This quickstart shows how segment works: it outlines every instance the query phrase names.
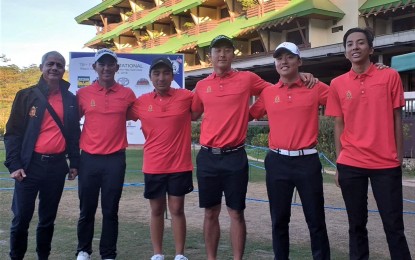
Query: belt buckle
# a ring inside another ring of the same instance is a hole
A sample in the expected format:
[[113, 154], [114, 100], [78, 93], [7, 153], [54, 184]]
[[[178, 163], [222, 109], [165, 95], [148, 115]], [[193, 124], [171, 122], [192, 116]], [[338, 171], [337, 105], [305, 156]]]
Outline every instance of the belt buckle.
[[51, 156], [47, 155], [41, 155], [41, 161], [46, 161], [50, 160]]
[[221, 148], [212, 148], [214, 147], [211, 148], [212, 154], [219, 155], [222, 153]]

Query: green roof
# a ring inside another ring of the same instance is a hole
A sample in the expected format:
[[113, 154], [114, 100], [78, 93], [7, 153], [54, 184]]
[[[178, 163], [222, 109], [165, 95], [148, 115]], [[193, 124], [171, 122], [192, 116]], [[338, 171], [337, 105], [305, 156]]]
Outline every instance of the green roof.
[[98, 34], [83, 45], [87, 46], [92, 43], [98, 40], [102, 40], [101, 39], [103, 35], [102, 34]]
[[112, 39], [117, 36], [118, 36], [125, 30], [131, 27], [131, 23], [125, 22], [125, 23], [120, 25], [114, 29], [109, 32], [108, 32], [103, 35], [102, 36], [102, 41], [108, 41]]
[[191, 43], [195, 43], [200, 47], [204, 47], [208, 46], [213, 38], [219, 34], [223, 34], [232, 38], [237, 36], [245, 29], [251, 27], [257, 27], [271, 21], [276, 21], [291, 16], [303, 16], [313, 14], [318, 14], [330, 17], [339, 18], [343, 17], [344, 13], [336, 6], [327, 0], [293, 0], [282, 9], [265, 13], [262, 17], [254, 17], [247, 19], [244, 17], [238, 17], [232, 22], [228, 21], [220, 23], [214, 30], [197, 35], [176, 37], [169, 40], [165, 44], [148, 49], [142, 49], [132, 50], [136, 53], [174, 53], [186, 45]]
[[[343, 11], [341, 10], [329, 0], [293, 0], [281, 9], [265, 13], [262, 17], [253, 17], [248, 20], [245, 16], [236, 18], [233, 22], [227, 21], [221, 22], [214, 30], [190, 36], [185, 34], [180, 37], [172, 37], [164, 44], [152, 48], [133, 50], [136, 53], [174, 53], [189, 44], [195, 44], [201, 47], [208, 46], [213, 38], [219, 34], [223, 34], [233, 38], [237, 36], [245, 30], [251, 28], [255, 29], [268, 23], [274, 23], [292, 17], [298, 17], [316, 14], [321, 16], [325, 16], [329, 18], [342, 18], [344, 15]], [[169, 12], [175, 14], [182, 12], [187, 9], [200, 5], [203, 0], [185, 0], [173, 6], [166, 7], [162, 6], [153, 11], [142, 18], [131, 23], [124, 23], [113, 30], [103, 35], [99, 35], [93, 38], [90, 42], [98, 40], [100, 36], [103, 41], [108, 41], [119, 35], [127, 29], [135, 30], [140, 29], [147, 25], [152, 23], [157, 20], [160, 16]]]
[[93, 16], [100, 13], [113, 6], [114, 5], [118, 4], [125, 0], [106, 0], [85, 12], [75, 18], [76, 22], [79, 23], [83, 22], [83, 21], [87, 20]]
[[407, 5], [405, 4], [415, 3], [415, 0], [367, 0], [359, 9], [359, 10], [361, 14], [365, 14], [382, 10], [384, 8], [388, 8], [393, 7], [393, 8], [397, 7], [401, 5]]
[[161, 7], [147, 14], [146, 16], [131, 23], [131, 28], [134, 29], [140, 29], [149, 24], [157, 20], [158, 16], [160, 16], [168, 12], [171, 12], [172, 8], [171, 6], [169, 7], [161, 6]]
[[400, 72], [404, 71], [415, 70], [415, 52], [410, 53], [396, 56], [393, 56], [391, 62], [391, 67], [395, 69]]
[[173, 6], [173, 10], [172, 11], [175, 15], [180, 13], [188, 9], [190, 9], [197, 6], [202, 4], [202, 1], [200, 0], [182, 0], [181, 2]]
[[314, 14], [337, 18], [341, 18], [345, 15], [344, 12], [335, 5], [329, 0], [292, 0], [291, 2], [277, 12], [278, 18], [283, 18], [287, 16], [292, 16], [294, 15], [298, 17], [303, 16]]

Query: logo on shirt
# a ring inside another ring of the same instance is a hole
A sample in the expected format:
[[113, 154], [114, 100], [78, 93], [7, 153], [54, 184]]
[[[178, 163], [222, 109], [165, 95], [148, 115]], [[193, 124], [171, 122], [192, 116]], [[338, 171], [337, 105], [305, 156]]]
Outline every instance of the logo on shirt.
[[280, 97], [278, 96], [276, 96], [274, 100], [274, 103], [279, 103], [280, 101]]
[[350, 90], [349, 89], [346, 93], [346, 99], [350, 100], [351, 98], [352, 100], [352, 94]]
[[148, 110], [148, 112], [152, 112], [153, 110], [153, 109], [152, 105], [149, 105]]
[[90, 103], [91, 108], [92, 107], [95, 107], [96, 105], [95, 100], [92, 99]]
[[37, 107], [33, 106], [32, 106], [29, 112], [29, 116], [32, 117], [36, 117], [36, 113]]
[[206, 90], [206, 93], [211, 93], [212, 91], [211, 86], [208, 86]]

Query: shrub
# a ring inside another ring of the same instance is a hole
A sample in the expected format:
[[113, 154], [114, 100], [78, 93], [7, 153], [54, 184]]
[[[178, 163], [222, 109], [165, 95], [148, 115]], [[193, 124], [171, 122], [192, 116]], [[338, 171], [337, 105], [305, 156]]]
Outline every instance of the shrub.
[[192, 130], [191, 137], [192, 143], [199, 143], [200, 137], [200, 129], [201, 121], [192, 121]]
[[[262, 134], [266, 134], [268, 137], [269, 130], [269, 126], [261, 126], [249, 125], [248, 128], [247, 132], [246, 143], [249, 144], [256, 145], [252, 143], [252, 139], [257, 135]], [[268, 146], [268, 139], [266, 142], [266, 146]]]
[[319, 128], [318, 143], [317, 147], [318, 151], [324, 153], [329, 160], [335, 163], [336, 157], [334, 141], [334, 122], [333, 118], [328, 117], [324, 116], [320, 116], [319, 121]]
[[251, 141], [251, 145], [263, 147], [268, 147], [268, 133], [259, 133], [253, 137]]

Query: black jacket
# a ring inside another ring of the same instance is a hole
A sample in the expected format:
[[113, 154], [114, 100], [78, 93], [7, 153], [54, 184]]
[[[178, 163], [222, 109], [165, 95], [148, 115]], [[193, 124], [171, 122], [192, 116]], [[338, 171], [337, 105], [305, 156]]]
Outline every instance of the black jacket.
[[[11, 173], [19, 169], [27, 170], [30, 163], [36, 142], [39, 135], [41, 125], [46, 108], [46, 104], [40, 100], [34, 92], [34, 88], [39, 88], [46, 98], [48, 97], [49, 88], [45, 80], [41, 77], [37, 85], [18, 91], [14, 100], [10, 116], [6, 126], [6, 132], [4, 137], [4, 141], [6, 150], [6, 156], [5, 165]], [[78, 107], [75, 95], [68, 90], [70, 84], [62, 79], [60, 85], [62, 95], [63, 109], [64, 114], [63, 119], [63, 124], [67, 135], [66, 146], [66, 152], [70, 161], [70, 168], [78, 168], [79, 164], [79, 145], [80, 129]]]

